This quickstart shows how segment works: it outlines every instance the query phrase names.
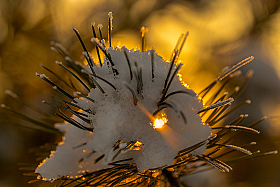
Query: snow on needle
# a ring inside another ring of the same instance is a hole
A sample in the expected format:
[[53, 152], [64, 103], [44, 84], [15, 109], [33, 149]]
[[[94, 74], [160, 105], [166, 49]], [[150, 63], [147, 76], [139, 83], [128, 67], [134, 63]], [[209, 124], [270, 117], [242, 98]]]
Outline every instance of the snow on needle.
[[[56, 186], [128, 186], [132, 185], [141, 186], [181, 186], [179, 179], [187, 173], [194, 172], [196, 168], [191, 166], [197, 162], [203, 162], [202, 166], [209, 164], [223, 172], [228, 172], [233, 169], [229, 164], [246, 159], [261, 156], [269, 155], [277, 152], [270, 152], [266, 154], [252, 153], [247, 149], [233, 144], [235, 136], [230, 134], [234, 129], [239, 131], [234, 133], [246, 132], [259, 134], [259, 131], [251, 128], [265, 119], [263, 118], [247, 126], [240, 125], [249, 115], [241, 115], [232, 122], [224, 124], [222, 120], [249, 102], [244, 102], [230, 110], [231, 106], [239, 92], [251, 76], [247, 76], [243, 83], [232, 90], [234, 94], [222, 93], [223, 87], [241, 73], [236, 70], [252, 61], [254, 57], [249, 57], [226, 70], [206, 88], [197, 93], [186, 86], [178, 72], [183, 65], [178, 59], [189, 33], [181, 35], [171, 56], [170, 63], [165, 60], [152, 49], [146, 50], [145, 37], [147, 33], [147, 28], [141, 27], [141, 50], [130, 50], [125, 47], [112, 47], [113, 15], [110, 11], [108, 15], [108, 48], [102, 34], [102, 25], [98, 24], [96, 33], [94, 22], [91, 26], [93, 31], [92, 48], [96, 50], [99, 62], [95, 63], [91, 54], [87, 49], [77, 29], [72, 27], [82, 46], [84, 56], [88, 63], [83, 65], [74, 61], [67, 50], [58, 43], [52, 42], [52, 49], [64, 58], [64, 62], [55, 62], [71, 75], [72, 79], [59, 81], [64, 86], [54, 82], [44, 74], [35, 73], [57, 91], [60, 97], [52, 96], [57, 103], [43, 102], [58, 109], [56, 116], [50, 115], [50, 119], [45, 122], [41, 122], [18, 112], [1, 103], [1, 108], [20, 118], [36, 125], [36, 129], [58, 134], [63, 134], [62, 142], [56, 145], [56, 150], [51, 152], [51, 155], [42, 161], [35, 170], [38, 180], [53, 181]], [[226, 162], [222, 161], [224, 156], [238, 150], [247, 156], [233, 159]], [[8, 95], [39, 112], [37, 108], [25, 102], [7, 90]], [[42, 67], [57, 78], [62, 79], [59, 75], [42, 65]], [[65, 122], [57, 124], [58, 118], [62, 118]], [[75, 82], [81, 86], [74, 86], [72, 78]], [[204, 99], [207, 94], [208, 100]], [[221, 89], [211, 89], [217, 87]], [[207, 103], [207, 107], [202, 103]], [[68, 116], [69, 112], [73, 116]], [[50, 120], [54, 124], [49, 124]]]

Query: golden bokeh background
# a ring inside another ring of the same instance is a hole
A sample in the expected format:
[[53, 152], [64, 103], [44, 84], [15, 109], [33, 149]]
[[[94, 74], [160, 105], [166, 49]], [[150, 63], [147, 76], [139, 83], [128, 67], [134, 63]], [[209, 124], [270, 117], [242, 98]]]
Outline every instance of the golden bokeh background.
[[[11, 90], [27, 101], [47, 112], [54, 112], [54, 109], [41, 103], [43, 99], [48, 99], [52, 93], [52, 89], [36, 76], [34, 72], [45, 73], [40, 64], [50, 68], [62, 76], [68, 77], [54, 62], [62, 59], [50, 49], [50, 41], [56, 41], [65, 46], [76, 60], [83, 62], [82, 49], [71, 27], [76, 26], [89, 50], [95, 49], [90, 40], [92, 36], [91, 29], [91, 22], [102, 23], [105, 37], [108, 23], [107, 16], [109, 12], [113, 12], [113, 46], [125, 45], [129, 48], [140, 47], [140, 30], [142, 26], [148, 27], [147, 40], [147, 49], [152, 47], [165, 58], [169, 59], [173, 49], [180, 34], [189, 31], [189, 36], [180, 57], [184, 65], [181, 71], [184, 81], [193, 89], [198, 91], [215, 79], [224, 66], [229, 66], [249, 56], [254, 56], [256, 60], [242, 69], [243, 77], [248, 70], [253, 69], [255, 73], [243, 94], [238, 98], [241, 102], [251, 98], [251, 105], [239, 111], [240, 115], [249, 113], [250, 117], [246, 122], [250, 123], [266, 115], [269, 119], [255, 128], [262, 131], [261, 135], [256, 136], [246, 135], [240, 142], [255, 141], [259, 142], [252, 150], [269, 151], [279, 149], [280, 125], [280, 10], [280, 0], [137, 0], [24, 0], [0, 0], [0, 102], [30, 116], [38, 115], [4, 94], [4, 90]], [[26, 183], [33, 178], [23, 176], [24, 171], [19, 171], [17, 163], [30, 162], [36, 158], [32, 153], [33, 148], [48, 142], [52, 142], [57, 138], [50, 134], [10, 124], [7, 122], [24, 123], [0, 109], [0, 183], [0, 187], [23, 186], [35, 186]], [[192, 186], [254, 187], [275, 187], [280, 185], [280, 163], [279, 154], [271, 157], [259, 158], [233, 165], [234, 170], [227, 175], [214, 170], [191, 176], [186, 178]], [[238, 84], [239, 79], [232, 83], [232, 87]]]

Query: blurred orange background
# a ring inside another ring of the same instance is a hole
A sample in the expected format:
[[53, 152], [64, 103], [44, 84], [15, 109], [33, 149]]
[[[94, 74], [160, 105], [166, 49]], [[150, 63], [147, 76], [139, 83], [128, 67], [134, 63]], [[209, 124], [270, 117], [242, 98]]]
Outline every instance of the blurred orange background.
[[[193, 89], [198, 91], [215, 79], [224, 66], [229, 66], [249, 56], [255, 56], [255, 61], [241, 69], [244, 75], [251, 68], [255, 72], [242, 96], [237, 99], [244, 101], [249, 98], [253, 103], [238, 112], [251, 115], [248, 123], [257, 120], [263, 116], [268, 116], [268, 120], [255, 128], [262, 131], [261, 135], [255, 136], [247, 136], [239, 142], [257, 141], [258, 143], [253, 149], [260, 149], [264, 152], [279, 149], [280, 127], [280, 22], [280, 0], [274, 0], [174, 0], [102, 0], [23, 0], [19, 1], [7, 0], [0, 0], [0, 103], [4, 103], [18, 111], [30, 116], [37, 114], [4, 94], [4, 90], [11, 90], [27, 101], [47, 112], [54, 112], [54, 109], [41, 103], [43, 99], [48, 99], [53, 91], [36, 76], [35, 72], [44, 73], [40, 63], [65, 77], [65, 72], [61, 72], [54, 62], [62, 59], [50, 49], [50, 41], [60, 42], [71, 54], [77, 61], [83, 61], [82, 48], [70, 26], [76, 26], [89, 50], [95, 49], [90, 40], [92, 36], [90, 23], [103, 24], [104, 37], [106, 36], [108, 23], [108, 12], [113, 12], [113, 46], [125, 45], [129, 48], [140, 48], [140, 30], [142, 26], [148, 27], [147, 40], [147, 49], [153, 48], [166, 59], [170, 58], [173, 49], [181, 33], [190, 32], [189, 36], [180, 57], [184, 65], [181, 71], [184, 81]], [[58, 138], [50, 134], [9, 124], [6, 122], [27, 123], [16, 119], [0, 110], [0, 187], [25, 186], [36, 186], [36, 184], [26, 184], [32, 178], [22, 175], [24, 171], [19, 171], [17, 163], [32, 162], [36, 158], [32, 153], [32, 149], [45, 143], [54, 141]], [[275, 187], [280, 185], [280, 159], [278, 154], [270, 157], [259, 158], [233, 165], [234, 170], [226, 174], [213, 170], [187, 177], [188, 185], [193, 186], [254, 187]]]

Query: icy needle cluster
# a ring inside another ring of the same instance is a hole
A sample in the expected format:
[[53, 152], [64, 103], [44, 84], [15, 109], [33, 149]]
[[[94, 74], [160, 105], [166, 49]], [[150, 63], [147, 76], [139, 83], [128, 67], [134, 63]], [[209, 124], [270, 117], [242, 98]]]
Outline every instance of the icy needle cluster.
[[[111, 47], [105, 51], [109, 58], [105, 58], [101, 66], [84, 66], [82, 70], [96, 83], [96, 88], [91, 88], [87, 96], [79, 96], [71, 102], [80, 107], [79, 114], [64, 123], [55, 125], [64, 135], [63, 141], [59, 144], [54, 152], [40, 164], [36, 170], [44, 179], [56, 179], [63, 176], [79, 176], [85, 171], [93, 171], [110, 167], [110, 163], [122, 160], [127, 160], [136, 166], [140, 173], [150, 169], [163, 168], [173, 164], [175, 158], [179, 151], [208, 139], [211, 134], [211, 128], [202, 122], [201, 118], [198, 114], [203, 108], [203, 104], [198, 98], [195, 92], [185, 87], [178, 77], [178, 71], [182, 64], [175, 63], [179, 51], [175, 51], [173, 58], [170, 63], [166, 61], [153, 50], [142, 52], [138, 50], [129, 50], [125, 47], [119, 48]], [[201, 156], [206, 150], [206, 143], [187, 154]], [[162, 128], [155, 128], [155, 122], [164, 118]], [[92, 40], [101, 46], [97, 40]]]

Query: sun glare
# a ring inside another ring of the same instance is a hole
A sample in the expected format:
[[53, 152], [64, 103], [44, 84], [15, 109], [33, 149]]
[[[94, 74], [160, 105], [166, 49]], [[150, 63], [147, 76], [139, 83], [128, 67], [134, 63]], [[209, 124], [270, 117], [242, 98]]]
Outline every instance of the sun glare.
[[153, 128], [156, 129], [160, 129], [164, 127], [164, 126], [167, 122], [167, 118], [162, 116], [157, 118], [156, 118], [153, 123]]

